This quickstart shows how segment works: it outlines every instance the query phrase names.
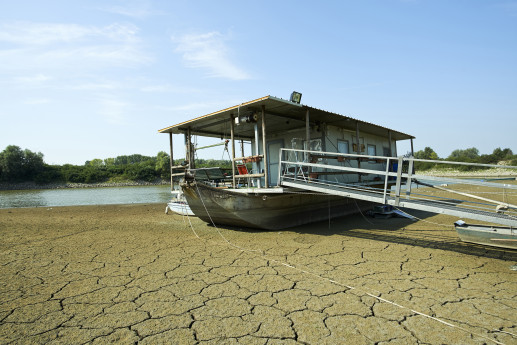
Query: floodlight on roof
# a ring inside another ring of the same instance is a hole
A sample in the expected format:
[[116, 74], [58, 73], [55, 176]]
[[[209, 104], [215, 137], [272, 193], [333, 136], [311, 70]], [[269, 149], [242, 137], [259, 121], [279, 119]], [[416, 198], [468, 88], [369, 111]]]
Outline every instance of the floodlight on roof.
[[294, 91], [293, 91], [290, 98], [290, 101], [294, 103], [300, 104], [302, 95], [302, 93]]

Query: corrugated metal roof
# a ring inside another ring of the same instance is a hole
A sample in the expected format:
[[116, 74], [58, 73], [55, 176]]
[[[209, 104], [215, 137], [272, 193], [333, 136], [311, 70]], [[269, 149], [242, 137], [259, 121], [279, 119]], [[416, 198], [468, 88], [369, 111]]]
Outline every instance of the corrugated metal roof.
[[[309, 110], [311, 124], [324, 123], [351, 130], [355, 130], [357, 123], [361, 132], [365, 132], [386, 137], [389, 130], [394, 141], [415, 138], [410, 135], [365, 121], [308, 106], [295, 103], [279, 98], [271, 96], [266, 96], [211, 113], [159, 130], [160, 133], [169, 133], [178, 134], [185, 133], [189, 127], [192, 134], [196, 135], [227, 138], [230, 132], [230, 117], [242, 117], [256, 112], [261, 113], [263, 106], [265, 110], [267, 129], [269, 133], [280, 132], [292, 129], [305, 127], [305, 113]], [[236, 137], [244, 139], [253, 138], [253, 124], [240, 122], [242, 123], [234, 128]]]

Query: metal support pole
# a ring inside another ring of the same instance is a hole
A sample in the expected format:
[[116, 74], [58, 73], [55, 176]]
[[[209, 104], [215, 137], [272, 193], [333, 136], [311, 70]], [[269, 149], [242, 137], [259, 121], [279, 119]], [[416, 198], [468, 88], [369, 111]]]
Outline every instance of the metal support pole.
[[244, 157], [245, 156], [244, 151], [244, 140], [241, 139], [240, 141], [241, 153], [241, 157]]
[[410, 199], [412, 180], [412, 173], [414, 162], [414, 161], [413, 157], [410, 157], [409, 160], [408, 176], [406, 184], [407, 185], [406, 190], [406, 199]]
[[[308, 108], [306, 111], [306, 147], [303, 149], [308, 150], [310, 150], [310, 139], [311, 141], [310, 132], [310, 112]], [[308, 153], [304, 153], [304, 161], [309, 162], [309, 155]], [[308, 173], [310, 173], [312, 169], [311, 168], [309, 165], [308, 169]]]
[[233, 115], [230, 115], [230, 124], [231, 138], [232, 156], [231, 160], [232, 168], [232, 188], [236, 188], [235, 165], [235, 160], [234, 162], [235, 156], [235, 150], [234, 131], [234, 119]]
[[398, 164], [397, 175], [395, 193], [395, 206], [398, 206], [400, 201], [401, 178], [402, 174], [402, 172], [403, 158], [402, 156], [398, 158]]
[[172, 173], [173, 161], [174, 163], [173, 156], [173, 143], [172, 132], [170, 132], [169, 135], [170, 153], [170, 170], [169, 168], [171, 175], [171, 191], [175, 190], [174, 189], [174, 183]]
[[[255, 155], [259, 155], [259, 138], [258, 125], [255, 121], [254, 127], [255, 141]], [[260, 173], [260, 162], [256, 162], [252, 164], [255, 166], [255, 173]], [[260, 178], [257, 178], [257, 187], [260, 188]]]
[[191, 131], [190, 127], [188, 127], [187, 130], [187, 139], [188, 159], [188, 165], [189, 169], [194, 169], [195, 167], [194, 156], [192, 144]]
[[[357, 150], [356, 149], [357, 153], [359, 155], [361, 154], [361, 150], [359, 136], [359, 122], [356, 122], [356, 132]], [[358, 169], [362, 168], [361, 167], [361, 161], [359, 156], [357, 159]], [[362, 181], [362, 177], [360, 173], [358, 173], [358, 181], [359, 183]]]
[[261, 118], [262, 124], [262, 139], [263, 153], [264, 159], [263, 157], [264, 173], [264, 180], [265, 178], [264, 184], [265, 188], [269, 188], [268, 173], [268, 164], [267, 166], [268, 159], [266, 147], [266, 122], [265, 107], [266, 106], [262, 105], [262, 114]]
[[411, 156], [414, 157], [414, 152], [413, 143], [413, 139], [410, 139], [411, 145]]
[[184, 136], [185, 154], [185, 160], [187, 163], [187, 167], [190, 167], [189, 150], [189, 134], [188, 130], [185, 134], [184, 132]]
[[391, 157], [393, 156], [392, 147], [392, 135], [391, 130], [388, 130], [388, 138], [389, 144], [388, 142], [389, 152], [389, 156]]
[[279, 153], [279, 161], [278, 176], [277, 185], [280, 186], [281, 184], [282, 168], [282, 164], [283, 148], [280, 148]]
[[306, 150], [310, 150], [310, 113], [308, 108], [306, 111], [306, 119], [305, 117], [306, 125], [306, 140], [307, 146]]
[[385, 178], [384, 189], [383, 200], [383, 204], [386, 204], [387, 196], [387, 187], [388, 183], [389, 175], [388, 176], [390, 163], [390, 158], [388, 158], [386, 162], [386, 169], [385, 174], [386, 172]]

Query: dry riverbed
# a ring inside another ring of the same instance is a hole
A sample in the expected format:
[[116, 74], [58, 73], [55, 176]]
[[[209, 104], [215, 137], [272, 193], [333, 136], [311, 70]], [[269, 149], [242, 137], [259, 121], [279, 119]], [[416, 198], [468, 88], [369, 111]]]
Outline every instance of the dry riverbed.
[[417, 214], [422, 220], [415, 222], [400, 218], [384, 220], [356, 216], [280, 231], [267, 232], [211, 227], [196, 218], [185, 219], [176, 215], [165, 215], [163, 204], [39, 208], [35, 209], [0, 209], [0, 344], [81, 344], [85, 343], [160, 344], [344, 344], [517, 344], [517, 271], [510, 270], [517, 262], [517, 251], [498, 249], [459, 242], [452, 226], [454, 217]]

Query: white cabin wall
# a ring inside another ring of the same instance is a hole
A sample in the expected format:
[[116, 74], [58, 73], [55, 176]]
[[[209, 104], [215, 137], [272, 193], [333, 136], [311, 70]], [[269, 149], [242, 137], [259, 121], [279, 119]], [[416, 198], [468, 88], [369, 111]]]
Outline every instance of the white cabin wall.
[[[337, 127], [330, 125], [325, 126], [321, 126], [319, 131], [312, 127], [310, 131], [311, 140], [316, 139], [321, 139], [322, 143], [322, 151], [331, 152], [338, 152], [338, 140], [344, 140], [348, 141], [350, 154], [357, 154], [353, 149], [353, 144], [356, 143], [356, 131]], [[360, 144], [364, 144], [364, 150], [361, 154], [367, 155], [368, 145], [376, 145], [376, 156], [384, 156], [384, 148], [389, 148], [388, 132], [384, 138], [359, 131]], [[292, 149], [292, 139], [297, 138], [304, 140], [306, 135], [305, 128], [274, 134], [268, 134], [267, 139], [268, 142], [274, 140], [283, 139], [284, 143], [283, 148]], [[342, 175], [326, 175], [326, 180], [343, 183], [353, 183], [359, 181], [357, 174], [344, 174]], [[320, 163], [325, 164], [345, 166], [357, 168], [358, 164], [357, 160], [347, 160], [344, 162], [339, 162], [335, 159], [328, 159]], [[374, 161], [361, 162], [361, 168], [384, 171], [386, 166], [385, 163], [378, 163]], [[251, 143], [251, 147], [252, 155], [263, 155], [263, 150], [261, 132], [260, 134], [259, 153], [255, 152], [254, 138]], [[397, 157], [396, 141], [392, 140], [391, 148], [393, 157]], [[260, 171], [264, 170], [264, 162], [260, 162]], [[363, 180], [373, 180], [374, 176], [369, 176], [365, 179], [363, 176]], [[315, 171], [322, 169], [316, 169]]]
[[[348, 141], [349, 149], [349, 154], [357, 154], [353, 147], [357, 141], [356, 136], [356, 131], [347, 129], [340, 128], [333, 126], [327, 126], [327, 130], [326, 147], [328, 152], [337, 152], [338, 140], [343, 140]], [[373, 135], [359, 131], [359, 138], [360, 144], [364, 144], [364, 150], [360, 153], [368, 156], [368, 145], [374, 145], [376, 149], [376, 156], [385, 156], [384, 152], [384, 148], [389, 149], [389, 143], [388, 132], [385, 137]], [[386, 166], [386, 162], [378, 163], [372, 160], [373, 161], [361, 162], [361, 168], [376, 170], [385, 170]], [[342, 182], [358, 182], [358, 177], [354, 174], [345, 175], [328, 176], [329, 180], [335, 181], [337, 176], [337, 181]], [[346, 166], [357, 168], [358, 166], [357, 160], [353, 160], [344, 162], [339, 162], [336, 160], [328, 160], [328, 164]], [[391, 151], [392, 149], [392, 156], [396, 157], [396, 141], [392, 140]], [[368, 179], [372, 179], [376, 176], [369, 176]]]
[[[389, 142], [388, 133], [386, 133], [386, 137], [381, 137], [364, 133], [365, 141], [365, 150], [363, 154], [370, 155], [368, 152], [368, 145], [375, 145], [375, 156], [390, 156], [389, 152], [384, 153], [384, 148], [389, 149]], [[387, 160], [378, 160], [380, 161], [370, 160], [372, 161], [361, 162], [361, 168], [364, 168], [374, 170], [378, 170], [385, 171]], [[367, 178], [370, 181], [378, 180], [379, 181], [384, 181], [384, 177], [377, 175], [368, 175]], [[393, 145], [392, 148], [393, 151]]]
[[[288, 131], [288, 132], [273, 134], [267, 134], [266, 142], [282, 139], [283, 141], [283, 148], [292, 149], [292, 141], [294, 138], [298, 138], [302, 140], [305, 140], [306, 133], [304, 127], [303, 129]], [[259, 133], [259, 150], [257, 154], [255, 151], [255, 141], [253, 138], [251, 142], [251, 147], [252, 155], [263, 155], [262, 137], [262, 133]], [[323, 139], [323, 131], [318, 131], [312, 128], [310, 132], [311, 139]], [[264, 163], [262, 160], [260, 163], [260, 172], [262, 172], [264, 168]], [[303, 147], [298, 148], [303, 150]], [[322, 145], [323, 148], [323, 142]]]
[[[284, 143], [284, 148], [292, 149], [292, 139], [297, 138], [304, 140], [306, 135], [305, 129], [299, 129], [301, 130], [290, 131], [286, 133], [278, 134], [268, 134], [266, 139], [269, 141], [283, 139]], [[311, 139], [322, 139], [323, 135], [321, 131], [319, 132], [313, 129], [311, 129], [310, 133]], [[263, 154], [262, 143], [262, 137], [260, 137], [259, 152], [258, 154]], [[252, 140], [252, 154], [255, 155], [255, 147], [254, 140]]]
[[[350, 130], [328, 125], [326, 133], [326, 146], [328, 152], [338, 152], [338, 140], [348, 141], [349, 151], [348, 153], [352, 154], [356, 152], [353, 151], [353, 143], [352, 137], [355, 136], [355, 131]], [[353, 183], [358, 182], [358, 176], [355, 174], [342, 174], [338, 175], [327, 175], [326, 180], [342, 183]], [[358, 168], [357, 160], [347, 160], [340, 162], [335, 159], [327, 159], [327, 164], [339, 166]]]
[[[338, 128], [333, 126], [328, 126], [327, 148], [333, 147], [334, 149], [337, 145], [337, 139], [346, 140], [349, 142], [349, 149], [351, 154], [357, 153], [353, 150], [353, 146], [356, 142], [356, 132], [351, 130]], [[368, 133], [360, 132], [359, 133], [360, 143], [364, 145], [364, 151], [361, 152], [361, 154], [367, 155], [368, 145], [374, 145], [376, 148], [376, 156], [386, 156], [384, 153], [384, 148], [389, 149], [389, 141], [387, 132], [386, 137], [373, 135]], [[393, 156], [396, 156], [396, 142], [392, 139], [392, 145]]]

